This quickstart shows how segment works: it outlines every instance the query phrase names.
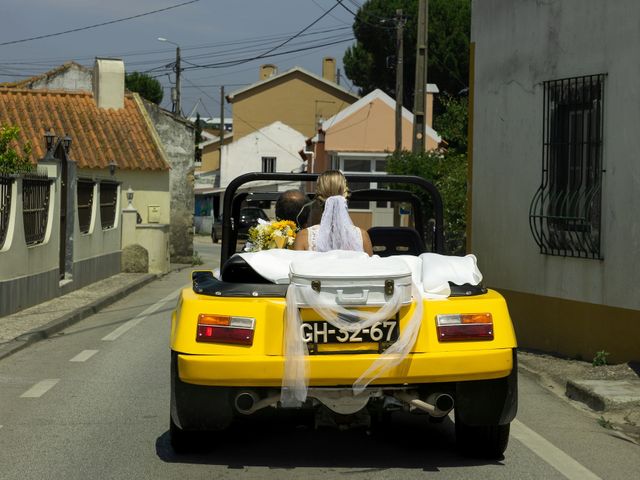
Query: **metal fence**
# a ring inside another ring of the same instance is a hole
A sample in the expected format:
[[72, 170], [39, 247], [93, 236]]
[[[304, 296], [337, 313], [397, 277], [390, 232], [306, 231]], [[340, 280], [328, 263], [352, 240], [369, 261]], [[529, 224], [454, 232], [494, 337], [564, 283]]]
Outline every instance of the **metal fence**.
[[13, 178], [11, 177], [0, 174], [0, 249], [4, 244], [8, 229], [9, 218], [12, 196], [12, 188]]
[[94, 191], [95, 181], [88, 179], [78, 179], [77, 186], [77, 206], [80, 232], [85, 234], [89, 232], [91, 224], [92, 216]]
[[100, 183], [100, 201], [101, 221], [102, 229], [109, 229], [114, 227], [116, 211], [118, 190], [118, 184], [114, 182], [108, 182], [104, 181]]
[[26, 244], [31, 245], [41, 243], [44, 241], [47, 226], [49, 209], [50, 195], [50, 187], [51, 181], [48, 176], [35, 173], [24, 174], [23, 181], [23, 219]]

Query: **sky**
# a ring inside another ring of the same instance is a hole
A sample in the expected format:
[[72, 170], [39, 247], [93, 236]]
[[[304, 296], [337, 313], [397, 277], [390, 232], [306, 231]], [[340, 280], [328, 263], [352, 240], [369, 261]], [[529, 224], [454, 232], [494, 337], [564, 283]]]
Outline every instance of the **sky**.
[[[123, 58], [127, 72], [138, 71], [150, 74], [162, 83], [164, 90], [163, 107], [171, 110], [170, 89], [176, 78], [171, 65], [176, 59], [176, 45], [156, 40], [161, 36], [181, 46], [182, 76], [181, 100], [183, 114], [189, 115], [196, 106], [201, 116], [220, 116], [220, 86], [225, 86], [225, 95], [259, 80], [259, 66], [266, 63], [276, 64], [280, 73], [297, 65], [319, 76], [323, 57], [334, 57], [341, 72], [341, 86], [357, 94], [357, 90], [344, 75], [342, 60], [345, 50], [354, 43], [352, 27], [354, 13], [365, 0], [342, 0], [342, 4], [332, 0], [1, 0], [0, 11], [0, 82], [21, 80], [47, 71], [68, 61], [74, 61], [91, 68], [95, 57]], [[161, 9], [167, 10], [123, 21], [115, 21]], [[225, 117], [231, 114], [231, 106], [225, 103]], [[58, 33], [77, 29], [81, 30], [62, 34]], [[47, 38], [24, 40], [47, 35]], [[92, 28], [85, 28], [104, 23], [108, 24]], [[166, 9], [192, 1], [179, 7]]]

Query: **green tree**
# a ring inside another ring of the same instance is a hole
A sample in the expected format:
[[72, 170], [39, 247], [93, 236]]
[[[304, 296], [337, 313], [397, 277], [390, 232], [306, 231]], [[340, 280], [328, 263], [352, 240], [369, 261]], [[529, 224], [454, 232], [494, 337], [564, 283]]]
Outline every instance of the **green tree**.
[[466, 153], [467, 149], [468, 123], [468, 99], [466, 96], [454, 97], [445, 94], [441, 96], [440, 101], [442, 106], [442, 110], [434, 119], [434, 128], [446, 142], [448, 151], [454, 150], [459, 153]]
[[[416, 154], [405, 151], [398, 155], [391, 156], [387, 163], [387, 172], [394, 174], [415, 175], [427, 179], [437, 187], [442, 197], [444, 212], [444, 225], [445, 251], [450, 254], [459, 255], [465, 253], [466, 224], [466, 196], [467, 164], [466, 155], [453, 151], [445, 151], [435, 150]], [[433, 208], [430, 199], [426, 196], [421, 198], [423, 207], [427, 213], [427, 218], [432, 217]]]
[[[396, 33], [394, 20], [396, 9], [402, 9], [406, 20], [404, 31], [404, 65], [403, 106], [413, 110], [413, 90], [414, 92], [418, 0], [368, 0], [358, 11], [354, 21], [353, 29], [356, 39], [356, 44], [348, 48], [343, 59], [346, 75], [355, 85], [359, 86], [361, 95], [368, 93], [377, 87], [392, 96], [395, 94], [395, 81]], [[466, 87], [468, 82], [470, 23], [470, 0], [429, 0], [428, 48], [428, 82], [437, 84], [441, 92], [455, 95]]]
[[160, 82], [156, 79], [144, 73], [136, 72], [132, 72], [125, 75], [125, 87], [130, 91], [139, 93], [143, 98], [153, 103], [158, 104], [162, 101], [163, 95], [163, 90]]
[[21, 149], [17, 146], [20, 128], [15, 126], [0, 126], [0, 173], [6, 174], [9, 173], [19, 173], [29, 171], [33, 168], [30, 161], [30, 157], [32, 149], [30, 143], [26, 142]]

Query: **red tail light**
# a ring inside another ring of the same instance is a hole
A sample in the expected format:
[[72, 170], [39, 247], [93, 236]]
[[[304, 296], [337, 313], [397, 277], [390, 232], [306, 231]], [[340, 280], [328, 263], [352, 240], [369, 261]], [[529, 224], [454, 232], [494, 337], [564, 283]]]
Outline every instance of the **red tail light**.
[[208, 314], [199, 314], [198, 319], [196, 341], [201, 342], [223, 343], [252, 346], [255, 326], [255, 319], [248, 317], [225, 316]]
[[494, 336], [492, 315], [489, 313], [481, 313], [479, 314], [457, 314], [437, 315], [436, 319], [438, 338], [439, 342], [476, 341], [478, 340], [485, 341], [493, 340]]

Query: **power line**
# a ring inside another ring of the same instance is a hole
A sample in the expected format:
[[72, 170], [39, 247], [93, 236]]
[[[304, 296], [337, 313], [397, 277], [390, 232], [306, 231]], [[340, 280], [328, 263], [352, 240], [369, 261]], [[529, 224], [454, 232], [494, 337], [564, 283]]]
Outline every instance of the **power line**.
[[[281, 40], [290, 36], [293, 32], [285, 32], [277, 34], [255, 37], [251, 37], [240, 40], [192, 45], [187, 45], [182, 47], [182, 51], [195, 50], [199, 50], [209, 48], [217, 48], [229, 46], [253, 44], [258, 45], [262, 45], [266, 42]], [[0, 65], [8, 66], [18, 65], [41, 66], [56, 66], [63, 62], [67, 61], [68, 57], [48, 57], [40, 59], [35, 59], [30, 61], [16, 60], [8, 60], [0, 62]], [[128, 57], [168, 53], [167, 49], [164, 48], [160, 49], [131, 51], [125, 52], [112, 52], [101, 54], [101, 56], [110, 57]], [[303, 37], [335, 32], [350, 29], [349, 25], [340, 27], [311, 31], [299, 36]], [[92, 54], [87, 56], [76, 57], [74, 61], [82, 61], [84, 60], [93, 61], [96, 55]], [[227, 51], [234, 51], [233, 48]]]
[[0, 43], [0, 46], [2, 46], [20, 43], [36, 40], [53, 37], [75, 32], [82, 31], [129, 20], [142, 17], [192, 4], [201, 1], [199, 0], [192, 0], [179, 4], [151, 11], [136, 15], [101, 23], [83, 27], [76, 28], [60, 32], [37, 36], [24, 39], [16, 40]]
[[256, 57], [252, 57], [245, 59], [228, 61], [211, 64], [199, 65], [186, 61], [184, 62], [193, 65], [190, 67], [186, 67], [182, 70], [188, 70], [208, 68], [219, 68], [235, 66], [249, 62], [254, 60], [268, 58], [290, 54], [324, 47], [338, 44], [353, 40], [353, 36], [348, 38], [302, 48], [295, 49], [277, 53], [273, 53], [268, 55]]
[[[192, 67], [205, 68], [216, 68], [222, 66], [234, 66], [249, 62], [254, 60], [266, 58], [276, 55], [270, 55], [275, 51], [301, 35], [307, 30], [317, 23], [327, 15], [340, 4], [341, 0], [337, 0], [337, 3], [333, 5], [330, 9], [326, 11], [311, 23], [284, 41], [273, 47], [267, 50], [261, 54], [253, 57], [235, 61], [222, 62], [218, 64], [200, 65], [191, 63]], [[323, 46], [332, 45], [335, 43], [323, 45]], [[299, 49], [294, 51], [300, 51]]]

